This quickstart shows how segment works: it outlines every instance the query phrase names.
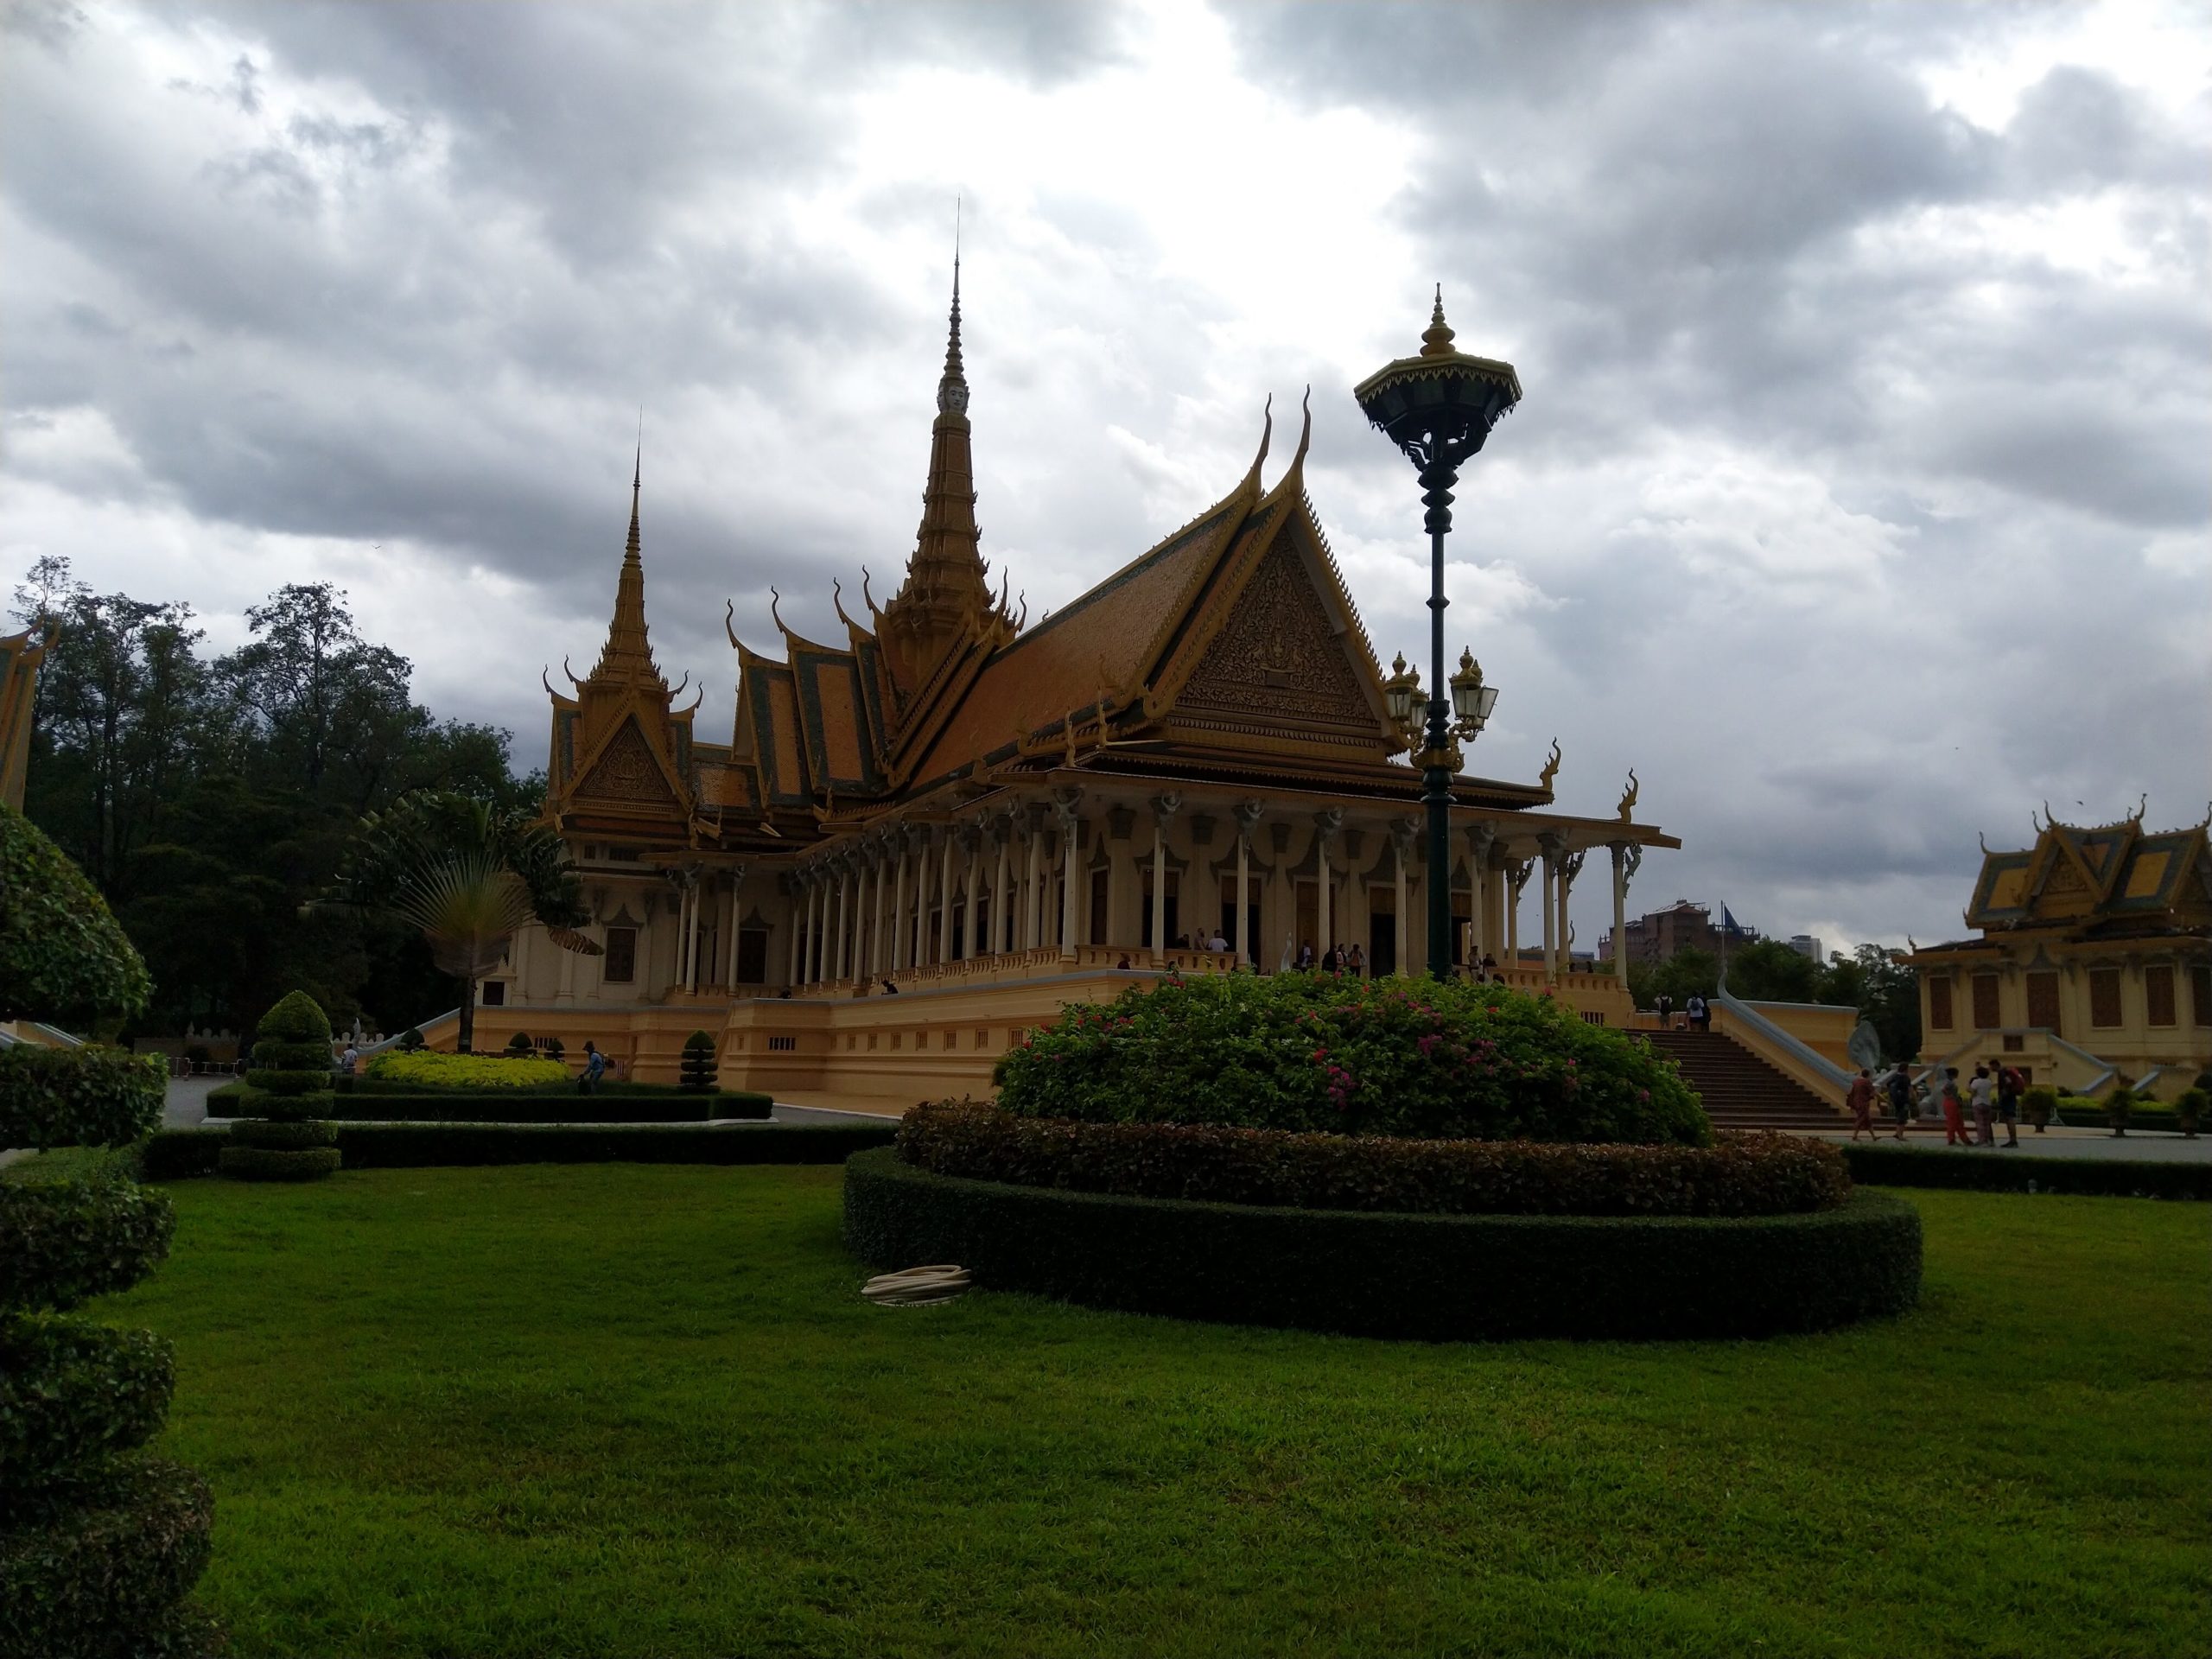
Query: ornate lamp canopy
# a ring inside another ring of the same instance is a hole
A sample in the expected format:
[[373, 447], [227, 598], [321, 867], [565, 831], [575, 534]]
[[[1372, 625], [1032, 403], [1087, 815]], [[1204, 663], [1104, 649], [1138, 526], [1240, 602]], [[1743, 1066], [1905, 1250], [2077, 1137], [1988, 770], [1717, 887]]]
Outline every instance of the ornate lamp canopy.
[[1395, 360], [1356, 386], [1354, 395], [1363, 413], [1427, 475], [1436, 471], [1452, 475], [1465, 460], [1479, 451], [1497, 419], [1519, 402], [1522, 390], [1511, 364], [1468, 354], [1452, 348], [1453, 332], [1443, 319], [1440, 285], [1430, 324], [1419, 354]]

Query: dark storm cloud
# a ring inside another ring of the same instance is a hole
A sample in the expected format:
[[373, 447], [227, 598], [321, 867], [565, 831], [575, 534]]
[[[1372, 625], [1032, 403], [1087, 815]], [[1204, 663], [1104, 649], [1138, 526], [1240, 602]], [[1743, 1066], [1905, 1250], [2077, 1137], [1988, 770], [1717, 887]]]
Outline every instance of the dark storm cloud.
[[[968, 267], [969, 360], [987, 550], [1042, 608], [1131, 557], [1241, 473], [1272, 388], [1280, 466], [1306, 382], [1316, 387], [1311, 487], [1340, 546], [1407, 547], [1407, 479], [1349, 399], [1344, 368], [1309, 340], [1255, 336], [1244, 307], [1276, 260], [1346, 258], [1323, 190], [1240, 275], [1185, 267], [1173, 219], [1110, 180], [1046, 177], [1010, 203], [958, 176], [855, 159], [871, 115], [923, 73], [949, 119], [976, 87], [1015, 86], [1033, 100], [972, 143], [1044, 145], [1087, 87], [1139, 60], [1159, 22], [1097, 6], [226, 4], [138, 13], [36, 3], [0, 9], [0, 225], [10, 479], [172, 518], [187, 540], [225, 529], [414, 546], [452, 579], [488, 571], [575, 636], [527, 640], [532, 665], [511, 685], [426, 660], [537, 745], [536, 658], [594, 648], [626, 519], [633, 423], [645, 405], [645, 542], [656, 646], [728, 694], [721, 600], [759, 645], [771, 582], [801, 632], [836, 638], [830, 578], [889, 591], [911, 541], [944, 320], [944, 273], [882, 250], [938, 245], [957, 189], [988, 238]], [[1508, 691], [1481, 765], [1526, 777], [1558, 731], [1569, 806], [1602, 810], [1634, 762], [1646, 811], [1689, 842], [1637, 898], [1713, 894], [1876, 933], [1955, 912], [1978, 829], [2025, 819], [2024, 803], [2203, 795], [2202, 585], [2212, 321], [2204, 310], [2212, 172], [2202, 135], [2105, 70], [2062, 61], [1993, 124], [1942, 107], [1926, 67], [2002, 49], [2069, 8], [1611, 4], [1230, 7], [1244, 84], [1312, 122], [1352, 111], [1402, 141], [1409, 183], [1389, 206], [1471, 349], [1512, 355], [1529, 391], [1463, 493], [1452, 620]], [[1418, 608], [1363, 594], [1384, 654], [1420, 633]], [[1152, 87], [1089, 142], [1133, 156]]]

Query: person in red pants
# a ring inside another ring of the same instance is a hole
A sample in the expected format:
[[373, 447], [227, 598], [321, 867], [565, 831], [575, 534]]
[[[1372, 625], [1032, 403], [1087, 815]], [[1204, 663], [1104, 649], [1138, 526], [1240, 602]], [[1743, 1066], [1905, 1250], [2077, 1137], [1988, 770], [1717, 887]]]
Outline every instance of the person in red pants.
[[1948, 1067], [1945, 1071], [1941, 1094], [1941, 1103], [1946, 1127], [1946, 1147], [1955, 1144], [1970, 1147], [1974, 1144], [1972, 1132], [1964, 1120], [1958, 1083], [1959, 1073], [1956, 1067]]

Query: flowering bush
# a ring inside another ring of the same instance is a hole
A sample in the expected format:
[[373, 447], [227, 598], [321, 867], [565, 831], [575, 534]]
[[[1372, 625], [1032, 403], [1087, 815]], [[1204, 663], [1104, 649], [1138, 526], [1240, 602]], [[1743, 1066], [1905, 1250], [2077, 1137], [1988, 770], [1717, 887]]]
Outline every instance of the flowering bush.
[[372, 1079], [440, 1090], [517, 1089], [564, 1083], [572, 1076], [565, 1064], [554, 1060], [440, 1052], [427, 1050], [410, 1053], [388, 1050], [370, 1060], [364, 1075]]
[[1111, 1003], [1071, 1004], [1059, 1023], [1007, 1052], [995, 1071], [1001, 1107], [1017, 1115], [1090, 1121], [1157, 1122], [1414, 1137], [1709, 1144], [1712, 1131], [1699, 1101], [1669, 1060], [1640, 1039], [1586, 1022], [1565, 1004], [1497, 986], [1302, 974], [1230, 974], [1133, 988]]
[[1712, 1147], [1414, 1139], [1147, 1123], [1092, 1123], [1021, 1117], [977, 1102], [961, 1101], [918, 1105], [902, 1118], [896, 1143], [904, 1161], [941, 1175], [1121, 1196], [1396, 1213], [1750, 1216], [1812, 1211], [1841, 1205], [1852, 1191], [1848, 1167], [1840, 1149], [1820, 1141], [1769, 1134], [1720, 1135]]

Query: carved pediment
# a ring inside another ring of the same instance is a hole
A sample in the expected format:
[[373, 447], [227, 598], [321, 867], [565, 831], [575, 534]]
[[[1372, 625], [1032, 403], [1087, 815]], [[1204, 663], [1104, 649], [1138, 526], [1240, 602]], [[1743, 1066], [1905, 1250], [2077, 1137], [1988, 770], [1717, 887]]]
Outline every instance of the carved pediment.
[[1344, 639], [1337, 632], [1300, 557], [1286, 539], [1279, 538], [1256, 566], [1221, 632], [1210, 645], [1175, 701], [1179, 709], [1268, 716], [1373, 730], [1375, 720]]
[[575, 791], [577, 797], [646, 807], [677, 809], [678, 804], [664, 773], [634, 719], [626, 720]]

